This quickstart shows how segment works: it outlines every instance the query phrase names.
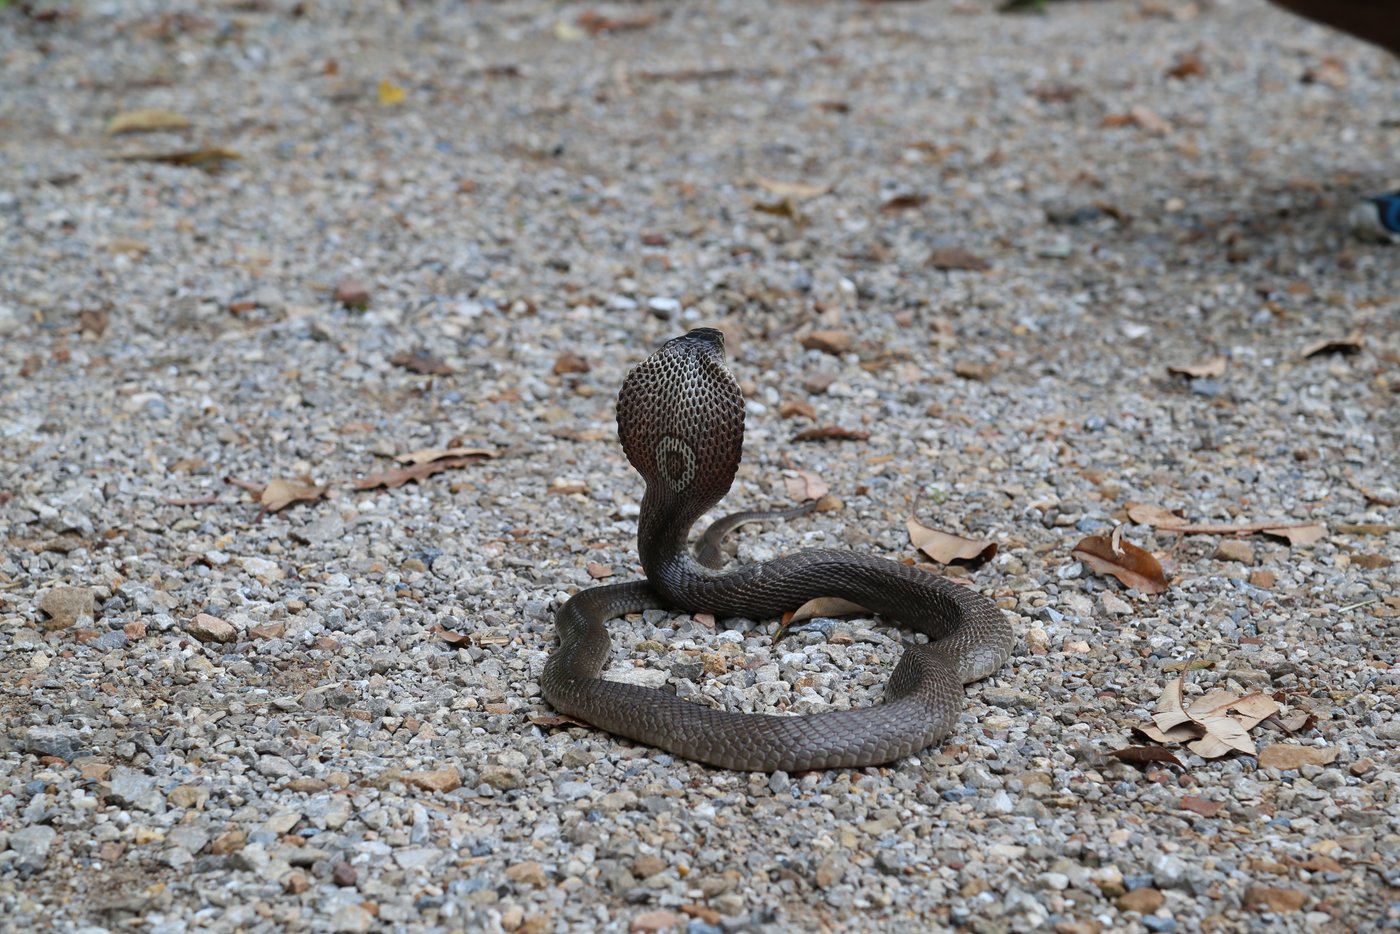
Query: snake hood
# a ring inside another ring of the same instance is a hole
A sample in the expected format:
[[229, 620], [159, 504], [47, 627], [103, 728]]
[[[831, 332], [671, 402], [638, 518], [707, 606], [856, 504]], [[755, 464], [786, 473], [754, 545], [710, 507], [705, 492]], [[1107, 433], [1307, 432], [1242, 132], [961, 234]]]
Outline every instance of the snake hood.
[[627, 458], [647, 483], [639, 526], [639, 547], [645, 565], [648, 555], [676, 552], [695, 521], [723, 498], [730, 488], [741, 456], [744, 427], [744, 403], [737, 383], [725, 364], [723, 333], [713, 328], [698, 328], [669, 341], [630, 373], [619, 394], [617, 410], [619, 437]]

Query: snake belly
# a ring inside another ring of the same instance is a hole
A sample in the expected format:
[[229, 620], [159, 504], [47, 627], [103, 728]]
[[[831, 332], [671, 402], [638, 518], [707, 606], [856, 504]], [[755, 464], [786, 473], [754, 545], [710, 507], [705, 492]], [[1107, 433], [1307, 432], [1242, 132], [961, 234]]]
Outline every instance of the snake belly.
[[[742, 455], [744, 412], [742, 395], [725, 362], [722, 333], [702, 327], [670, 341], [630, 373], [618, 397], [618, 434], [628, 459], [647, 483], [638, 522], [638, 549], [647, 580], [603, 585], [578, 592], [554, 617], [559, 643], [548, 659], [539, 684], [554, 709], [615, 734], [712, 766], [746, 771], [794, 771], [882, 764], [916, 752], [949, 734], [962, 708], [963, 685], [991, 674], [1010, 656], [1013, 638], [1007, 618], [987, 596], [921, 569], [849, 551], [809, 550], [722, 571], [696, 561], [686, 546], [691, 526], [728, 492]], [[758, 619], [780, 615], [815, 597], [841, 597], [907, 629], [927, 635], [928, 643], [908, 643], [877, 706], [804, 715], [751, 714], [705, 707], [658, 689], [602, 679], [610, 651], [608, 620], [652, 607]]]

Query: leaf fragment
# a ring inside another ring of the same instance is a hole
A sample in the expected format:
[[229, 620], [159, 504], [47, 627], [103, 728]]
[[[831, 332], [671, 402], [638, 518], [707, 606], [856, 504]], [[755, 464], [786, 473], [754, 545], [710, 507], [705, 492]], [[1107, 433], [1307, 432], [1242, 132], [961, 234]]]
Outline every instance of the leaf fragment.
[[167, 152], [148, 152], [123, 154], [112, 157], [118, 161], [146, 161], [172, 165], [210, 169], [217, 168], [227, 161], [234, 161], [242, 159], [241, 154], [230, 149], [219, 147]]
[[819, 441], [848, 440], [863, 441], [869, 438], [870, 432], [836, 426], [824, 426], [807, 429], [793, 436], [792, 441]]
[[407, 97], [406, 89], [387, 79], [382, 79], [378, 82], [377, 91], [378, 102], [382, 106], [393, 106], [402, 103]]
[[1261, 768], [1270, 767], [1282, 770], [1295, 770], [1304, 765], [1328, 765], [1337, 758], [1338, 750], [1332, 747], [1303, 746], [1285, 743], [1275, 743], [1259, 751], [1258, 764]]
[[1154, 763], [1169, 764], [1184, 768], [1183, 763], [1169, 750], [1161, 746], [1151, 745], [1136, 745], [1108, 751], [1107, 755], [1130, 764], [1139, 765]]
[[783, 619], [783, 628], [815, 618], [838, 618], [846, 616], [870, 615], [870, 610], [858, 604], [838, 597], [818, 597], [808, 601]]
[[108, 135], [187, 129], [192, 125], [187, 118], [177, 112], [160, 108], [140, 108], [118, 113], [109, 120], [106, 129]]
[[1347, 355], [1357, 353], [1362, 349], [1364, 342], [1362, 332], [1358, 330], [1353, 330], [1343, 337], [1337, 338], [1323, 338], [1306, 345], [1302, 351], [1302, 358], [1308, 358], [1328, 354], [1336, 354]]
[[982, 257], [962, 247], [948, 247], [934, 249], [926, 260], [925, 265], [939, 270], [952, 270], [983, 271], [991, 268], [991, 263]]
[[444, 449], [430, 448], [421, 449], [395, 456], [395, 460], [400, 463], [414, 465], [436, 461], [448, 458], [466, 458], [470, 457], [491, 458], [497, 457], [499, 453], [496, 449], [461, 447], [452, 447]]
[[906, 520], [906, 526], [912, 545], [928, 556], [943, 565], [955, 563], [976, 567], [995, 557], [998, 549], [997, 542], [970, 539], [927, 526], [912, 517]]
[[1185, 795], [1180, 801], [1180, 805], [1183, 810], [1191, 811], [1205, 817], [1215, 817], [1224, 807], [1224, 802], [1216, 801], [1193, 795]]
[[1136, 589], [1145, 594], [1160, 594], [1168, 590], [1168, 583], [1160, 562], [1150, 553], [1139, 547], [1128, 542], [1117, 542], [1117, 549], [1109, 537], [1101, 535], [1087, 536], [1077, 544], [1071, 552], [1072, 556], [1082, 561], [1097, 573], [1111, 575], [1128, 587]]
[[414, 464], [408, 467], [394, 468], [354, 481], [355, 488], [362, 491], [378, 488], [390, 489], [399, 487], [411, 481], [420, 482], [433, 475], [443, 471], [468, 465], [477, 462], [476, 457], [447, 457], [436, 460]]
[[833, 187], [829, 185], [817, 185], [800, 182], [792, 182], [762, 178], [757, 178], [753, 181], [771, 195], [781, 200], [804, 200], [814, 198], [829, 193]]
[[424, 375], [450, 375], [454, 372], [450, 366], [427, 351], [422, 349], [411, 352], [407, 351], [399, 352], [388, 359], [390, 363], [417, 374]]
[[329, 484], [314, 484], [308, 479], [285, 479], [280, 478], [271, 480], [264, 488], [258, 497], [265, 513], [275, 513], [295, 502], [312, 502], [321, 498], [329, 488]]
[[1213, 378], [1221, 376], [1226, 372], [1227, 360], [1222, 356], [1215, 356], [1199, 363], [1168, 366], [1166, 371], [1172, 375], [1183, 376], [1191, 378]]
[[794, 470], [784, 476], [784, 483], [789, 495], [798, 502], [814, 501], [819, 500], [829, 492], [829, 486], [824, 479], [814, 472], [803, 470]]

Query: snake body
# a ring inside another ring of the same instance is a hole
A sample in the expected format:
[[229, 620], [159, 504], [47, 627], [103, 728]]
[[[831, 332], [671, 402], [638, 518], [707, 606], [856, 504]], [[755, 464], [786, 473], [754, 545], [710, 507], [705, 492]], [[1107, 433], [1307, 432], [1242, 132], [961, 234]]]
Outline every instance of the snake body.
[[[1012, 632], [1004, 614], [984, 595], [921, 569], [848, 551], [809, 550], [725, 571], [714, 568], [713, 536], [706, 535], [704, 564], [685, 548], [690, 528], [728, 492], [741, 457], [744, 425], [743, 396], [725, 364], [722, 334], [702, 327], [670, 341], [630, 373], [617, 399], [619, 436], [627, 458], [647, 482], [638, 525], [638, 548], [647, 580], [596, 586], [573, 595], [555, 615], [559, 644], [547, 660], [540, 682], [544, 696], [556, 710], [608, 731], [710, 765], [739, 770], [788, 771], [875, 765], [917, 752], [951, 732], [962, 706], [963, 685], [994, 672], [1011, 654]], [[776, 616], [818, 596], [842, 597], [929, 638], [928, 644], [908, 644], [886, 687], [884, 701], [873, 707], [794, 716], [730, 712], [687, 701], [661, 690], [602, 679], [610, 650], [609, 619], [654, 607], [755, 619]]]

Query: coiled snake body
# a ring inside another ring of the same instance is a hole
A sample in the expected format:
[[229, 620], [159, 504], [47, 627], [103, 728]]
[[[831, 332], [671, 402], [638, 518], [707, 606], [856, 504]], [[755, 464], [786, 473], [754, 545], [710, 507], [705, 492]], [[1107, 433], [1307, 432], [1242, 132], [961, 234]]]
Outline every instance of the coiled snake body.
[[[629, 460], [647, 482], [639, 517], [638, 546], [647, 580], [592, 587], [575, 595], [555, 614], [559, 645], [546, 662], [540, 684], [545, 697], [557, 710], [606, 730], [703, 763], [736, 770], [787, 771], [874, 765], [915, 753], [948, 734], [962, 707], [963, 684], [993, 673], [1011, 653], [1012, 634], [1005, 616], [986, 596], [923, 570], [843, 550], [809, 550], [723, 572], [703, 565], [685, 547], [691, 526], [728, 492], [741, 457], [744, 422], [743, 398], [725, 363], [721, 333], [703, 327], [670, 341], [630, 373], [618, 398], [619, 437]], [[776, 616], [818, 596], [842, 597], [929, 638], [928, 644], [908, 644], [878, 706], [797, 716], [739, 713], [705, 707], [660, 690], [601, 679], [611, 649], [606, 621], [631, 612], [657, 607], [758, 619]]]

